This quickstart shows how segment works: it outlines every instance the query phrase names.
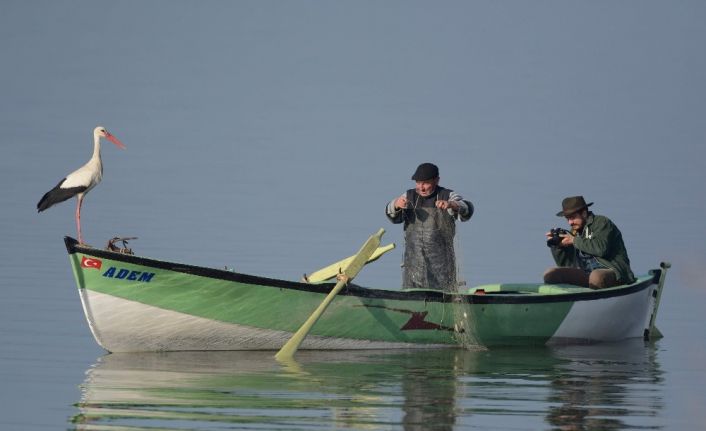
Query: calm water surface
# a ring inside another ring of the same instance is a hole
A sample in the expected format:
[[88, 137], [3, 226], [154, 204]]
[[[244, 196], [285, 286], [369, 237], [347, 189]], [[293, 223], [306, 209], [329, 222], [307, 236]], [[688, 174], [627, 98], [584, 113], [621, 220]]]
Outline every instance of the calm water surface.
[[153, 354], [114, 354], [101, 357], [87, 372], [81, 390], [78, 412], [72, 419], [78, 429], [100, 429], [104, 426], [118, 427], [186, 429], [202, 428], [219, 429], [441, 429], [467, 428], [490, 429], [657, 429], [666, 402], [663, 391], [665, 374], [659, 363], [657, 348], [636, 341], [617, 345], [483, 351], [454, 350], [411, 352], [302, 352], [292, 364], [280, 365], [266, 352], [209, 352]]
[[[706, 55], [706, 5], [697, 1], [550, 2], [300, 1], [131, 2], [10, 0], [0, 5], [0, 203], [0, 290], [0, 430], [267, 429], [494, 429], [505, 430], [706, 429], [705, 243], [706, 185]], [[468, 284], [536, 281], [551, 263], [543, 232], [565, 223], [555, 215], [564, 196], [582, 194], [622, 229], [635, 273], [644, 274], [664, 260], [672, 262], [657, 323], [665, 338], [651, 345], [638, 340], [612, 345], [482, 351], [299, 353], [295, 364], [274, 363], [271, 352], [108, 355], [97, 346], [87, 328], [62, 239], [74, 234], [74, 202], [66, 202], [37, 215], [35, 205], [44, 192], [91, 157], [91, 130], [100, 123], [122, 140], [128, 148], [103, 147], [104, 180], [85, 200], [82, 222], [86, 241], [100, 248], [112, 236], [138, 236], [130, 245], [139, 255], [291, 280], [355, 252], [365, 239], [382, 226], [388, 229], [384, 239], [399, 246], [360, 273], [357, 284], [379, 288], [398, 289], [402, 256], [402, 229], [386, 222], [383, 205], [413, 185], [409, 178], [418, 163], [429, 160], [440, 165], [442, 183], [475, 202], [475, 218], [458, 227], [459, 265]]]

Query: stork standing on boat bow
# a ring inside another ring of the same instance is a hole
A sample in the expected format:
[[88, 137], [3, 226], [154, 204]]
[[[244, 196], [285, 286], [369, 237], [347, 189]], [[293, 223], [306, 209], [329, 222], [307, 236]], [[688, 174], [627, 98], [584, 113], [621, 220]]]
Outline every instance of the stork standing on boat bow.
[[102, 126], [99, 126], [94, 129], [94, 148], [92, 157], [86, 164], [68, 175], [42, 197], [36, 206], [39, 213], [56, 204], [77, 196], [77, 203], [75, 216], [79, 243], [83, 243], [80, 222], [80, 213], [83, 199], [88, 192], [101, 182], [102, 176], [102, 164], [100, 152], [101, 147], [100, 138], [106, 138], [120, 148], [124, 149], [125, 147], [116, 137], [111, 134]]

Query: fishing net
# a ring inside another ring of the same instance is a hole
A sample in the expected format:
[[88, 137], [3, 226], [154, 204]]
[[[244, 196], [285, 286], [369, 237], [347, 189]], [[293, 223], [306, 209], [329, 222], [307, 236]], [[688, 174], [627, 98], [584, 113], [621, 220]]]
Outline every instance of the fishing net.
[[408, 216], [414, 221], [405, 228], [405, 250], [403, 280], [403, 286], [408, 289], [436, 289], [451, 292], [456, 290], [456, 283], [455, 255], [454, 246], [455, 224], [453, 219], [444, 211], [434, 208], [415, 208]]
[[454, 323], [454, 334], [455, 338], [461, 347], [468, 350], [477, 350], [482, 348], [479, 344], [475, 335], [475, 329], [473, 326], [473, 320], [470, 315], [471, 311], [470, 305], [464, 300], [465, 296], [464, 294], [468, 289], [462, 268], [463, 256], [458, 237], [454, 237], [454, 248], [456, 253], [455, 268], [455, 274], [456, 282], [451, 292], [453, 296], [452, 307], [452, 315]]
[[408, 215], [410, 223], [405, 228], [405, 250], [403, 278], [403, 286], [407, 289], [438, 289], [451, 296], [451, 302], [445, 302], [448, 315], [444, 316], [444, 326], [453, 327], [455, 336], [459, 344], [465, 348], [473, 348], [477, 345], [470, 322], [474, 320], [469, 318], [470, 307], [465, 300], [466, 284], [463, 277], [457, 254], [460, 250], [459, 241], [455, 234], [456, 222], [446, 211], [435, 208], [414, 208]]

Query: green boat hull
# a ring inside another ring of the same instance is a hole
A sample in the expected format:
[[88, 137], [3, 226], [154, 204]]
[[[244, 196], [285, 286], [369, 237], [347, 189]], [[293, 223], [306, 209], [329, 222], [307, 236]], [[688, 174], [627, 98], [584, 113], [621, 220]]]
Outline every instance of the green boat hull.
[[[299, 349], [368, 349], [457, 347], [469, 344], [489, 346], [611, 341], [645, 336], [656, 304], [655, 298], [664, 281], [663, 269], [654, 270], [631, 285], [597, 291], [571, 286], [547, 286], [539, 284], [503, 284], [480, 286], [461, 293], [451, 294], [433, 290], [396, 291], [348, 286], [338, 294], [302, 344]], [[312, 284], [268, 278], [203, 267], [168, 262], [84, 246], [67, 237], [65, 241], [85, 313], [93, 335], [102, 347], [111, 352], [196, 350], [278, 350], [305, 321], [333, 287], [332, 283]]]

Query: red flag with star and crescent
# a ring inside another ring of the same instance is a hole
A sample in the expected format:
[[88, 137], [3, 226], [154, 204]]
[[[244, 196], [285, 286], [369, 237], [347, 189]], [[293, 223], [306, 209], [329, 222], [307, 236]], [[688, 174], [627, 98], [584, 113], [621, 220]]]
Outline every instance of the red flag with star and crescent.
[[81, 261], [81, 267], [86, 268], [100, 269], [102, 265], [102, 261], [99, 259], [86, 257], [84, 256]]

